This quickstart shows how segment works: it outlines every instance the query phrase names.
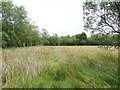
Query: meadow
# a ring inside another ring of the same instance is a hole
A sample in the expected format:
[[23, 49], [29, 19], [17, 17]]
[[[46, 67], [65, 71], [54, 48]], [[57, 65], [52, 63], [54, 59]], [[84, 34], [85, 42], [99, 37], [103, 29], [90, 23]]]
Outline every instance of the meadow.
[[1, 68], [0, 68], [2, 72], [0, 72], [1, 82], [0, 86], [3, 88], [114, 88], [118, 87], [118, 55], [117, 51], [109, 51], [99, 48], [96, 46], [38, 46], [34, 47], [15, 48], [11, 49], [2, 49], [0, 52], [0, 62]]

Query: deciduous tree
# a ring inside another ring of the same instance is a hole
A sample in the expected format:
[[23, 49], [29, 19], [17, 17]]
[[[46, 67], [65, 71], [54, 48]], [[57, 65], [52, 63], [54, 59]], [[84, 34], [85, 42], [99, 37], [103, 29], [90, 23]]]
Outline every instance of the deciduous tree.
[[86, 30], [91, 30], [93, 34], [95, 32], [102, 34], [120, 33], [120, 2], [116, 0], [106, 0], [106, 2], [103, 2], [103, 0], [87, 0], [86, 3], [85, 1], [83, 6], [84, 12], [84, 20], [85, 24], [84, 26]]

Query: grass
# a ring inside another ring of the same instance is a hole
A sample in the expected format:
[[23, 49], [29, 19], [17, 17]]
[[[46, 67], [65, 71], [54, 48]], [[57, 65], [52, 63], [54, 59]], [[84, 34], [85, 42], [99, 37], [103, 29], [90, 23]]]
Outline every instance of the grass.
[[118, 87], [118, 59], [118, 55], [117, 53], [104, 50], [97, 48], [97, 46], [47, 46], [35, 46], [37, 47], [18, 48], [1, 50], [2, 56], [3, 57], [0, 57], [1, 61], [0, 61], [2, 66], [1, 69], [2, 73], [0, 74], [2, 83], [1, 84], [2, 88], [114, 88]]

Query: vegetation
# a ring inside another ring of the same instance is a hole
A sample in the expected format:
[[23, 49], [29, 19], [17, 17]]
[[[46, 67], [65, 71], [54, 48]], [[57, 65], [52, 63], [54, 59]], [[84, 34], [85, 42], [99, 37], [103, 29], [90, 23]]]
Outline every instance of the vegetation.
[[39, 33], [37, 29], [37, 26], [34, 25], [30, 23], [29, 17], [28, 19], [27, 17], [27, 13], [24, 8], [23, 6], [18, 7], [18, 6], [12, 4], [12, 2], [0, 2], [1, 3], [3, 4], [0, 4], [2, 8], [2, 11], [1, 9], [0, 14], [2, 14], [2, 17], [0, 21], [2, 21], [2, 31], [0, 31], [0, 35], [2, 32], [2, 46], [3, 48], [10, 47], [14, 47], [29, 46], [40, 44], [41, 37], [40, 39]]
[[[27, 16], [27, 12], [25, 10], [23, 6], [19, 6], [14, 5], [11, 1], [5, 2], [0, 1], [0, 26], [2, 23], [2, 31], [0, 31], [0, 46], [3, 48], [0, 48], [0, 72], [1, 70], [0, 77], [1, 80], [0, 87], [5, 88], [117, 88], [119, 83], [118, 78], [118, 56], [116, 48], [110, 48], [114, 50], [108, 51], [103, 49], [97, 48], [99, 47], [95, 45], [103, 45], [116, 46], [116, 47], [120, 45], [119, 36], [119, 22], [115, 23], [109, 20], [114, 17], [118, 18], [119, 12], [116, 11], [118, 7], [114, 5], [118, 4], [120, 3], [104, 3], [106, 4], [96, 2], [92, 3], [86, 2], [84, 5], [84, 9], [88, 17], [84, 18], [86, 23], [88, 19], [87, 27], [93, 31], [102, 31], [106, 32], [106, 28], [101, 28], [101, 30], [92, 27], [94, 19], [93, 16], [90, 20], [91, 14], [87, 10], [96, 10], [98, 13], [98, 9], [102, 10], [105, 9], [110, 9], [99, 17], [101, 21], [96, 22], [99, 27], [103, 27], [104, 25], [108, 24], [110, 32], [116, 33], [118, 34], [102, 34], [94, 34], [89, 37], [83, 32], [72, 36], [69, 35], [65, 36], [61, 36], [61, 37], [56, 34], [50, 36], [48, 31], [43, 28], [42, 31], [39, 31], [37, 26], [35, 26]], [[118, 29], [114, 28], [115, 24], [118, 24]], [[87, 46], [81, 46], [83, 45], [89, 45]], [[115, 13], [112, 11], [115, 10]], [[110, 21], [110, 23], [107, 21], [106, 20]], [[109, 6], [109, 8], [106, 7]]]
[[119, 34], [111, 35], [100, 35], [98, 34], [90, 36], [92, 37], [87, 37], [87, 36], [84, 32], [80, 34], [77, 34], [73, 36], [66, 35], [68, 36], [62, 36], [60, 37], [56, 34], [55, 34], [52, 36], [50, 36], [48, 31], [46, 29], [42, 29], [41, 33], [40, 30], [39, 32], [37, 26], [34, 25], [30, 23], [30, 19], [27, 17], [27, 13], [24, 8], [23, 6], [18, 7], [18, 6], [12, 4], [12, 2], [0, 2], [3, 4], [0, 4], [2, 8], [2, 10], [0, 12], [2, 15], [2, 19], [1, 17], [0, 23], [2, 20], [2, 31], [0, 31], [0, 38], [2, 38], [2, 43], [2, 48], [19, 47], [29, 46], [44, 45], [50, 45], [54, 46], [63, 45], [108, 45], [117, 46], [119, 45], [119, 41], [118, 38]]
[[116, 33], [120, 34], [120, 2], [116, 0], [104, 0], [106, 1], [101, 0], [97, 1], [99, 0], [88, 0], [84, 2], [84, 7], [83, 5], [84, 13], [85, 29], [90, 30], [92, 30], [93, 34], [95, 32], [102, 34], [111, 34]]
[[12, 49], [2, 50], [3, 56], [2, 55], [3, 61], [2, 68], [2, 87], [5, 88], [117, 88], [118, 86], [118, 55], [116, 51], [114, 52], [106, 51], [99, 48], [95, 46], [45, 46], [37, 46], [39, 47], [34, 47], [18, 48]]

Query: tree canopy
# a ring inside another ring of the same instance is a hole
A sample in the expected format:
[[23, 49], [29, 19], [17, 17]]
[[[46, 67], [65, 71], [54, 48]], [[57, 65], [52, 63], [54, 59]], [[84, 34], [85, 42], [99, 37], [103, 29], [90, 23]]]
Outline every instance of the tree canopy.
[[5, 47], [11, 47], [15, 46], [13, 47], [22, 46], [30, 46], [34, 45], [39, 44], [40, 37], [37, 29], [37, 26], [34, 25], [30, 23], [30, 19], [27, 17], [27, 13], [24, 8], [23, 6], [19, 6], [19, 7], [15, 5], [10, 1], [8, 2], [1, 2], [2, 4], [1, 3], [0, 7], [2, 7], [2, 11], [1, 9], [0, 14], [2, 14], [2, 19], [1, 17], [2, 25], [2, 46]]
[[[27, 16], [27, 12], [23, 6], [18, 6], [14, 5], [11, 1], [9, 2], [1, 2], [0, 0], [0, 7], [3, 9], [0, 9], [0, 26], [2, 23], [2, 27], [1, 25], [0, 28], [2, 28], [2, 30], [0, 30], [0, 43], [1, 41], [0, 46], [4, 47], [2, 48], [19, 47], [32, 46], [41, 45], [51, 45], [55, 46], [62, 45], [116, 45], [116, 47], [119, 43], [117, 38], [119, 34], [106, 36], [98, 35], [94, 35], [90, 37], [86, 37], [88, 36], [83, 32], [72, 36], [69, 35], [65, 36], [61, 36], [61, 37], [56, 34], [50, 36], [49, 32], [45, 29], [43, 28], [41, 32], [39, 31], [37, 26], [31, 23], [30, 19]], [[88, 24], [87, 28], [94, 30], [98, 30], [94, 28], [89, 26], [95, 26], [93, 21], [95, 20], [95, 17], [91, 16], [94, 12], [92, 14], [88, 11], [94, 11], [94, 7], [95, 8], [99, 7], [97, 6], [97, 2], [93, 3], [89, 2], [86, 2], [84, 8], [87, 15], [86, 15], [88, 22], [86, 21], [86, 24]], [[109, 11], [108, 15], [106, 10], [105, 17], [107, 17], [108, 18], [104, 18], [104, 15], [100, 16], [98, 22], [95, 23], [99, 23], [98, 27], [95, 28], [102, 27], [100, 24], [104, 26], [105, 24], [106, 26], [106, 22], [109, 22], [110, 25], [114, 24], [113, 27], [115, 27], [115, 25], [115, 24], [119, 26], [120, 23], [113, 23], [111, 20], [112, 16], [111, 14], [109, 16], [109, 13], [112, 13], [112, 12], [108, 10]], [[118, 30], [115, 28], [113, 29], [110, 27], [108, 28], [111, 28], [111, 29], [108, 30], [113, 30], [110, 32], [116, 32], [119, 33], [119, 27]], [[116, 10], [115, 16], [116, 15], [118, 15]], [[106, 28], [100, 30], [104, 30], [108, 29]], [[112, 5], [107, 3], [109, 7], [110, 5]], [[107, 4], [103, 5], [103, 7]], [[101, 3], [98, 4], [102, 5]], [[100, 7], [98, 8], [99, 10], [100, 8]], [[95, 10], [98, 12], [96, 9]], [[91, 19], [89, 18], [92, 17]], [[112, 17], [115, 18], [117, 17]], [[107, 20], [109, 21], [104, 21]], [[118, 4], [117, 2], [116, 4]], [[101, 9], [103, 9], [102, 7]], [[100, 14], [99, 12], [98, 14]], [[84, 19], [86, 20], [86, 18]], [[115, 31], [114, 30], [115, 29]]]
[[91, 30], [93, 34], [95, 32], [102, 34], [109, 34], [118, 33], [119, 35], [120, 31], [120, 4], [119, 0], [118, 2], [115, 0], [106, 0], [104, 3], [103, 0], [88, 0], [86, 2], [85, 1], [83, 6], [84, 12], [84, 20], [85, 24], [84, 26], [86, 30]]

